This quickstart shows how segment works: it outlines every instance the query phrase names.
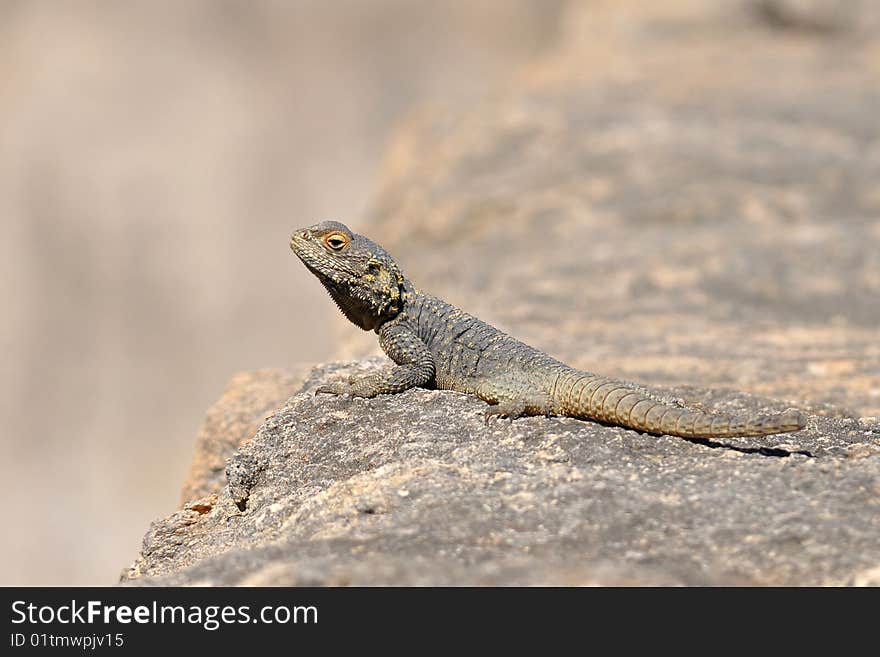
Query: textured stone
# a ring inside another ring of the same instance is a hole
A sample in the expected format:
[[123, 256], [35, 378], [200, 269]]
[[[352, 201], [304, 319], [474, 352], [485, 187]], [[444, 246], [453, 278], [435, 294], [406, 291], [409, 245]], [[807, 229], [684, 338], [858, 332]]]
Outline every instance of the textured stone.
[[272, 412], [282, 406], [286, 400], [298, 390], [304, 378], [278, 369], [265, 369], [252, 372], [241, 372], [231, 379], [219, 400], [209, 408], [196, 440], [194, 459], [181, 494], [181, 502], [184, 506], [189, 501], [220, 492], [226, 483], [225, 474], [226, 460], [242, 444], [254, 436], [258, 428]]
[[[659, 437], [572, 419], [536, 417], [484, 424], [481, 401], [458, 393], [417, 389], [371, 400], [313, 395], [318, 384], [384, 366], [380, 359], [352, 364], [334, 364], [315, 370], [312, 380], [230, 458], [230, 481], [238, 499], [224, 491], [215, 499], [193, 504], [151, 527], [138, 560], [125, 575], [126, 581], [156, 584], [267, 585], [408, 584], [830, 584], [863, 583], [880, 559], [880, 498], [875, 487], [880, 480], [880, 452], [851, 459], [850, 450], [868, 441], [867, 428], [849, 419], [813, 417], [807, 429], [797, 434], [720, 442]], [[716, 410], [779, 410], [785, 403], [742, 394], [677, 387], [668, 394]]]

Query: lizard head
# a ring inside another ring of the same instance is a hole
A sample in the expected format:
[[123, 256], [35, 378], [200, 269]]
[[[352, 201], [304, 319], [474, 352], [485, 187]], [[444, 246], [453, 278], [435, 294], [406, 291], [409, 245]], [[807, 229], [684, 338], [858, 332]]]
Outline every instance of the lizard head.
[[325, 221], [310, 227], [296, 230], [292, 234], [290, 244], [292, 250], [312, 273], [320, 280], [336, 303], [348, 319], [365, 330], [371, 330], [397, 315], [401, 311], [405, 279], [394, 259], [380, 246], [367, 238], [353, 232], [344, 224], [333, 221]]

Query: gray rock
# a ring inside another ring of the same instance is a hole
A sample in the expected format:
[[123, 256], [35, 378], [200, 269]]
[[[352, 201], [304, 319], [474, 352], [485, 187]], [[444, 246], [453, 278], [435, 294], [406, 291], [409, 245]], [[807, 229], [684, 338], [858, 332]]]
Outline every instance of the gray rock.
[[282, 370], [266, 369], [252, 372], [240, 372], [231, 379], [219, 400], [207, 410], [204, 422], [196, 438], [195, 452], [189, 473], [184, 483], [181, 495], [182, 504], [218, 493], [226, 486], [225, 464], [228, 457], [243, 443], [251, 438], [265, 419], [302, 386], [303, 376]]
[[849, 34], [869, 31], [875, 31], [880, 25], [880, 8], [874, 0], [749, 0], [759, 17], [769, 25], [774, 28], [823, 34]]
[[[857, 420], [813, 416], [807, 429], [797, 434], [721, 442], [658, 437], [574, 419], [537, 417], [485, 424], [480, 400], [452, 392], [419, 389], [369, 400], [313, 395], [319, 383], [384, 365], [378, 360], [320, 367], [297, 395], [230, 458], [228, 470], [230, 485], [207, 510], [184, 510], [152, 525], [140, 556], [123, 578], [143, 584], [279, 585], [640, 584], [843, 584], [867, 581], [880, 559], [880, 447]], [[668, 394], [717, 410], [781, 411], [788, 403], [726, 392], [675, 387]]]

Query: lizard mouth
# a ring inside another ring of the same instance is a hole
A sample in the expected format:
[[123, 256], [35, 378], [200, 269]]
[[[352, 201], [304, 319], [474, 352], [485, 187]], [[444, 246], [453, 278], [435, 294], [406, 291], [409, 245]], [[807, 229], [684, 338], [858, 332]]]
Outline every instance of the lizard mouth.
[[290, 238], [290, 247], [298, 256], [302, 254], [303, 246], [307, 242], [308, 232], [301, 229], [293, 232]]
[[313, 243], [308, 238], [308, 232], [304, 230], [298, 230], [291, 235], [290, 242], [290, 247], [293, 252], [306, 267], [310, 271], [318, 277], [325, 284], [333, 280], [323, 270], [320, 264], [320, 258], [315, 255]]

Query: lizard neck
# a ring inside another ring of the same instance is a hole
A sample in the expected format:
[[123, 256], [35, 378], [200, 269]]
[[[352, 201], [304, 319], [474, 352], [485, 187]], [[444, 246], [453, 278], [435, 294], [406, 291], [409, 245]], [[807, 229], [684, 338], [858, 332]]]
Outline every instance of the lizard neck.
[[[379, 315], [372, 312], [354, 319], [350, 316], [351, 320], [365, 330], [373, 330], [378, 334], [384, 325], [405, 315], [407, 311], [419, 298], [420, 293], [409, 280], [401, 277], [399, 284], [399, 294], [395, 295], [393, 302], [383, 303]], [[349, 316], [342, 304], [338, 304], [343, 310]]]
[[404, 279], [401, 286], [402, 290], [402, 295], [404, 302], [404, 309], [408, 301], [409, 302], [415, 300], [421, 293], [408, 279]]

